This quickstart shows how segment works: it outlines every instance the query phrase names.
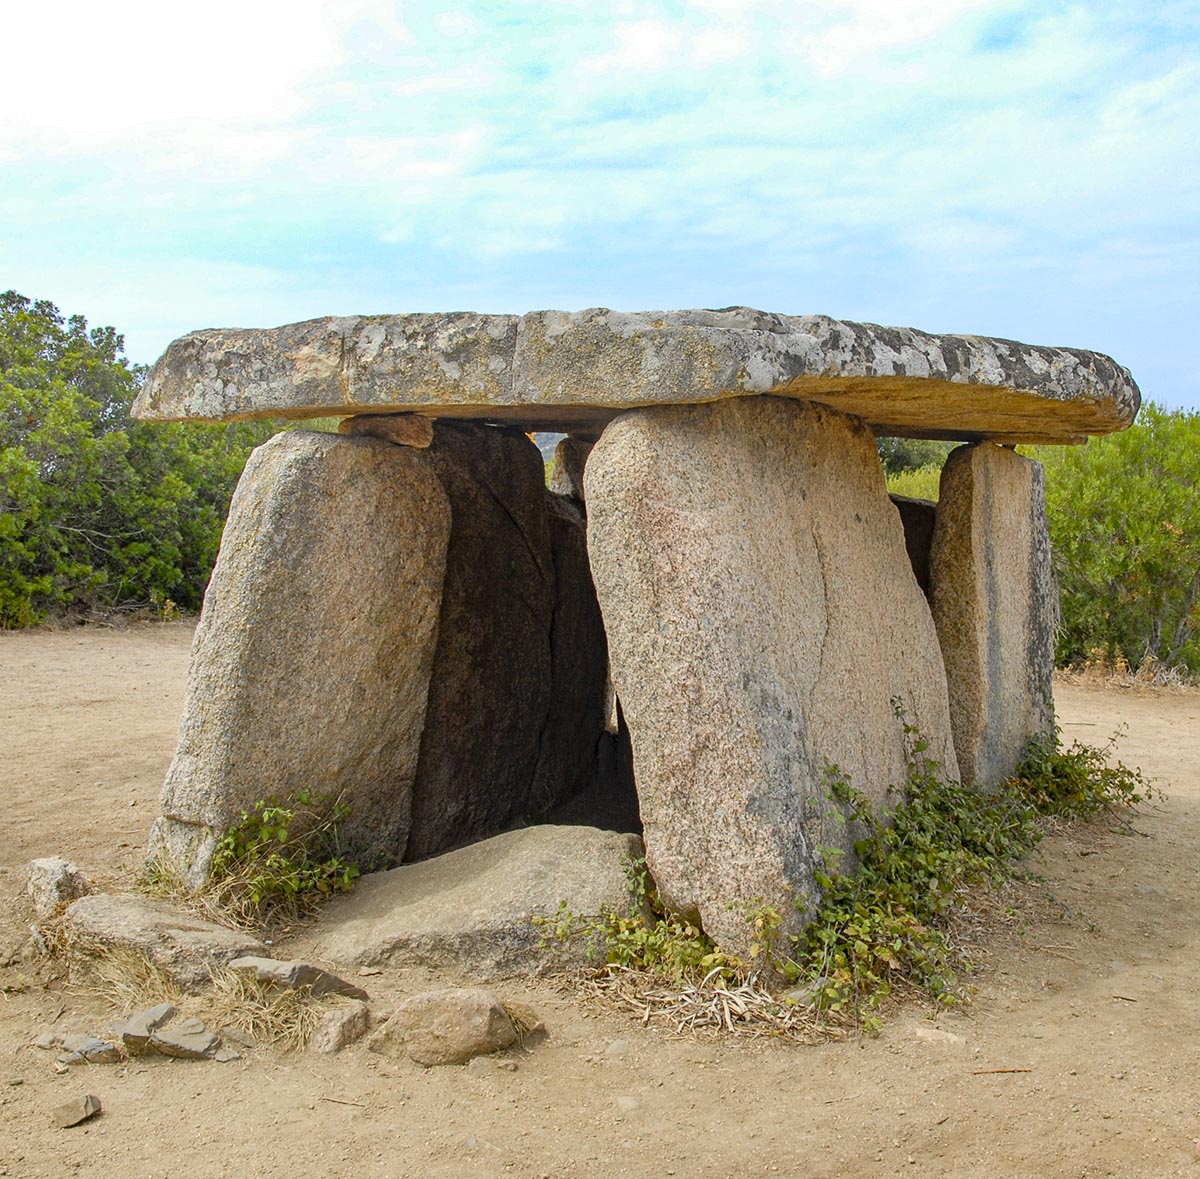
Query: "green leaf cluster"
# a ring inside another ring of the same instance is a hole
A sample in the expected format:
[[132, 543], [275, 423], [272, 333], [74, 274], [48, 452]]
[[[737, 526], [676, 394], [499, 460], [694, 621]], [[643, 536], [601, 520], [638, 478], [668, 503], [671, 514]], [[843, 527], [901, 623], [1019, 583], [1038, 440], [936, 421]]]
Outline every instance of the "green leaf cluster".
[[100, 613], [112, 610], [198, 608], [217, 550], [230, 497], [250, 450], [274, 431], [264, 424], [213, 426], [138, 423], [129, 414], [144, 373], [124, 359], [122, 338], [110, 327], [89, 329], [83, 316], [64, 317], [53, 304], [7, 291], [0, 295], [0, 627], [23, 627], [60, 612]]
[[1065, 748], [1057, 731], [1034, 740], [1015, 775], [992, 791], [975, 790], [945, 778], [926, 752], [927, 744], [896, 708], [905, 732], [908, 769], [905, 783], [891, 791], [895, 804], [883, 813], [832, 764], [826, 767], [826, 789], [855, 838], [853, 868], [842, 868], [839, 851], [821, 850], [815, 876], [823, 896], [804, 933], [783, 938], [781, 914], [759, 901], [744, 914], [753, 935], [746, 960], [725, 952], [693, 921], [665, 910], [642, 860], [631, 868], [631, 887], [641, 912], [583, 917], [563, 907], [546, 923], [552, 936], [563, 941], [584, 937], [599, 957], [611, 966], [645, 971], [677, 985], [694, 985], [708, 975], [729, 983], [760, 973], [797, 984], [813, 1010], [834, 1022], [851, 1023], [869, 1030], [878, 1026], [880, 1005], [902, 985], [946, 1006], [959, 998], [959, 974], [967, 962], [948, 936], [952, 918], [971, 888], [997, 888], [1013, 876], [1017, 862], [1042, 839], [1048, 820], [1075, 820], [1132, 807], [1150, 797], [1153, 789], [1140, 773], [1110, 759], [1112, 744], [1100, 750], [1077, 742]]
[[339, 841], [339, 828], [349, 815], [349, 807], [339, 796], [319, 795], [304, 789], [288, 800], [273, 798], [257, 801], [218, 840], [211, 864], [212, 887], [222, 893], [224, 903], [232, 910], [250, 914], [266, 922], [278, 917], [292, 918], [323, 897], [349, 891], [360, 874], [358, 866], [343, 856]]
[[1142, 407], [1137, 423], [1126, 431], [1091, 440], [1084, 448], [1042, 447], [1031, 453], [1045, 465], [1047, 512], [1054, 566], [1061, 594], [1062, 616], [1057, 653], [1059, 664], [1081, 664], [1099, 656], [1137, 668], [1148, 660], [1164, 667], [1200, 671], [1200, 413], [1182, 410], [1168, 411], [1150, 403]]

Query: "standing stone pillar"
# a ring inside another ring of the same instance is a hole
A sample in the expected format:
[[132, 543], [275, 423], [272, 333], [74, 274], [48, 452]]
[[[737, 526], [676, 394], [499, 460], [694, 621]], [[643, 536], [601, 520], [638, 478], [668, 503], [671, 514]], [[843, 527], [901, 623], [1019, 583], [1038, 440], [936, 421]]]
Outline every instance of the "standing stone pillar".
[[375, 439], [293, 431], [277, 435], [253, 453], [237, 487], [195, 638], [177, 750], [163, 789], [150, 849], [195, 887], [206, 879], [215, 839], [260, 798], [292, 798], [301, 790], [342, 796], [351, 813], [341, 832], [347, 855], [367, 865], [399, 861], [410, 827], [412, 790], [437, 632], [450, 519], [446, 497], [425, 453]]
[[955, 744], [964, 783], [990, 787], [1013, 773], [1030, 738], [1054, 729], [1052, 679], [1057, 598], [1050, 562], [1042, 466], [990, 441], [952, 450], [943, 469], [931, 555], [931, 601], [946, 667]]
[[590, 559], [608, 638], [613, 680], [629, 727], [649, 866], [665, 901], [674, 910], [699, 916], [705, 930], [729, 950], [746, 952], [752, 939], [746, 912], [765, 903], [779, 910], [785, 935], [807, 923], [795, 902], [813, 906], [819, 898], [812, 871], [822, 848], [840, 848], [851, 863], [853, 837], [826, 795], [827, 767], [834, 766], [880, 807], [889, 805], [889, 786], [902, 787], [906, 776], [904, 737], [893, 699], [929, 741], [929, 754], [950, 775], [957, 775], [944, 670], [930, 610], [912, 572], [897, 511], [889, 501], [873, 436], [860, 420], [806, 403], [763, 397], [703, 405], [635, 410], [612, 421], [590, 454], [585, 475]]

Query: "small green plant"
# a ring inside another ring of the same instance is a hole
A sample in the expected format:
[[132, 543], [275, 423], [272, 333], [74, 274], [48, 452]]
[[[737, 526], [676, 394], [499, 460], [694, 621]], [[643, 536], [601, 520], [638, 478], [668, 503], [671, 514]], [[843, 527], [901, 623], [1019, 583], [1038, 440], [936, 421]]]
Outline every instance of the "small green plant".
[[262, 920], [299, 915], [318, 898], [350, 890], [360, 873], [358, 866], [343, 857], [338, 838], [339, 827], [349, 815], [349, 808], [340, 796], [320, 796], [304, 789], [286, 801], [275, 798], [258, 801], [218, 840], [211, 864], [212, 882], [232, 908], [248, 908]]
[[640, 971], [666, 978], [678, 986], [691, 985], [715, 971], [717, 976], [731, 980], [745, 972], [743, 961], [718, 949], [695, 921], [665, 911], [643, 857], [626, 864], [627, 881], [633, 904], [629, 915], [607, 910], [597, 915], [582, 915], [571, 911], [563, 901], [554, 917], [534, 920], [545, 928], [547, 939], [563, 944], [582, 941], [592, 957], [612, 966]]
[[823, 849], [814, 875], [823, 897], [804, 933], [783, 938], [780, 912], [760, 901], [746, 910], [753, 937], [746, 960], [723, 951], [695, 922], [665, 911], [643, 860], [629, 868], [635, 914], [582, 917], [563, 907], [545, 923], [559, 940], [583, 937], [611, 968], [636, 971], [693, 990], [699, 982], [726, 988], [760, 975], [802, 985], [789, 995], [805, 995], [810, 1009], [830, 1027], [851, 1025], [874, 1032], [883, 1003], [901, 987], [949, 1007], [961, 997], [959, 975], [970, 963], [952, 939], [953, 918], [975, 888], [997, 889], [1020, 872], [1017, 862], [1037, 845], [1052, 820], [1075, 820], [1125, 810], [1153, 796], [1151, 786], [1139, 772], [1109, 760], [1114, 742], [1100, 749], [1078, 743], [1064, 749], [1058, 730], [1034, 740], [1015, 775], [992, 791], [975, 790], [946, 779], [927, 754], [927, 743], [896, 707], [905, 736], [907, 775], [903, 786], [890, 791], [896, 804], [883, 813], [833, 765], [826, 766], [826, 788], [856, 838], [853, 870], [842, 868], [840, 849]]

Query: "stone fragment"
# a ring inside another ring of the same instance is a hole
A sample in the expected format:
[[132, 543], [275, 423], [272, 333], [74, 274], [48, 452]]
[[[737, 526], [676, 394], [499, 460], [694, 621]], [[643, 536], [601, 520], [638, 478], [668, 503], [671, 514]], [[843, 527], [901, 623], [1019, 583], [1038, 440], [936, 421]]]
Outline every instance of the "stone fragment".
[[269, 330], [216, 330], [192, 333], [173, 342], [148, 375], [133, 411], [141, 418], [230, 420], [244, 417], [341, 415], [410, 410], [506, 422], [524, 429], [595, 435], [620, 411], [659, 404], [704, 403], [766, 393], [818, 402], [867, 420], [881, 435], [1057, 441], [1124, 428], [1132, 421], [1141, 397], [1127, 370], [1102, 354], [974, 336], [934, 335], [910, 329], [729, 307], [722, 310], [533, 312], [522, 317], [463, 314], [326, 318]]
[[102, 1105], [99, 1098], [90, 1094], [75, 1098], [55, 1108], [51, 1115], [55, 1124], [62, 1128], [69, 1128], [95, 1117], [102, 1112]]
[[369, 1050], [394, 1059], [405, 1056], [424, 1066], [463, 1064], [474, 1057], [498, 1051], [517, 1042], [517, 1031], [499, 999], [490, 991], [477, 988], [450, 988], [417, 995], [401, 1003], [385, 1025], [368, 1042]]
[[213, 1057], [222, 1046], [219, 1037], [207, 1029], [201, 1020], [192, 1017], [171, 1027], [152, 1032], [148, 1046], [158, 1054], [181, 1059], [205, 1059]]
[[215, 1049], [209, 1058], [215, 1062], [220, 1063], [227, 1063], [241, 1058], [241, 1054], [235, 1049], [229, 1046], [222, 1044]]
[[309, 1042], [310, 1049], [319, 1053], [329, 1054], [336, 1053], [360, 1039], [369, 1030], [370, 1016], [367, 1004], [359, 1000], [351, 1000], [348, 1004], [329, 1011], [323, 1016]]
[[820, 897], [813, 873], [822, 848], [841, 848], [844, 866], [852, 867], [855, 832], [829, 797], [828, 776], [833, 766], [882, 811], [890, 805], [888, 790], [906, 779], [905, 739], [893, 700], [929, 742], [928, 755], [956, 776], [945, 676], [929, 607], [912, 574], [897, 513], [889, 502], [873, 437], [861, 422], [823, 408], [777, 398], [745, 399], [710, 405], [635, 411], [613, 422], [591, 452], [586, 473], [589, 554], [608, 637], [613, 679], [631, 735], [647, 858], [663, 900], [675, 911], [698, 916], [705, 930], [727, 949], [747, 954], [753, 939], [747, 913], [766, 904], [781, 916], [781, 936], [798, 932]]
[[336, 994], [365, 1001], [369, 996], [361, 988], [315, 965], [298, 960], [280, 961], [265, 957], [245, 957], [230, 961], [229, 966], [232, 970], [253, 972], [259, 981], [273, 983], [289, 989], [309, 988], [314, 996]]
[[369, 438], [291, 431], [278, 435], [252, 453], [235, 493], [195, 639], [177, 751], [165, 783], [150, 849], [195, 887], [204, 882], [216, 836], [263, 797], [293, 798], [304, 790], [340, 797], [350, 810], [338, 836], [348, 858], [384, 865], [400, 860], [408, 836], [412, 785], [437, 630], [449, 521], [447, 501], [424, 453]]
[[138, 897], [95, 894], [78, 899], [67, 909], [64, 919], [64, 932], [69, 945], [79, 953], [103, 955], [115, 947], [140, 953], [186, 990], [199, 991], [210, 981], [210, 969], [239, 957], [266, 953], [266, 947], [254, 937], [201, 920], [163, 903]]
[[[483, 978], [535, 969], [545, 961], [547, 930], [534, 924], [534, 918], [551, 919], [564, 901], [574, 913], [597, 914], [609, 909], [627, 914], [634, 911], [624, 866], [642, 852], [638, 837], [573, 826], [539, 826], [509, 832], [424, 862], [360, 878], [353, 893], [328, 905], [315, 932], [320, 957], [349, 965], [421, 964], [434, 967], [453, 966]], [[566, 963], [584, 962], [587, 947], [574, 945], [562, 949]]]
[[451, 504], [452, 520], [435, 657], [416, 775], [406, 859], [419, 861], [448, 847], [492, 835], [530, 808], [539, 748], [551, 703], [551, 639], [556, 583], [542, 461], [535, 445], [521, 433], [472, 424], [438, 422], [433, 445], [428, 452]]
[[52, 916], [64, 905], [84, 895], [88, 886], [85, 876], [72, 864], [60, 857], [48, 857], [32, 860], [27, 869], [26, 893], [31, 898], [38, 919], [43, 920]]
[[577, 438], [568, 436], [560, 441], [555, 448], [553, 459], [553, 471], [548, 485], [551, 492], [559, 496], [572, 498], [582, 505], [584, 501], [584, 468], [593, 443]]
[[931, 559], [931, 601], [946, 669], [955, 745], [963, 782], [987, 788], [1012, 775], [1031, 737], [1052, 731], [1054, 722], [1052, 683], [1057, 596], [1051, 570], [1042, 466], [994, 443], [984, 443], [952, 450], [943, 469]]
[[338, 428], [339, 434], [351, 436], [371, 436], [394, 444], [420, 449], [428, 448], [434, 439], [433, 419], [415, 414], [365, 414], [343, 419]]
[[928, 597], [930, 590], [930, 560], [937, 505], [930, 501], [892, 494], [889, 498], [899, 513], [903, 530], [905, 546], [913, 572], [922, 591]]
[[951, 1046], [964, 1046], [966, 1042], [965, 1037], [959, 1034], [947, 1031], [925, 1024], [920, 1024], [914, 1030], [914, 1037], [919, 1040]]
[[114, 1063], [120, 1059], [120, 1052], [114, 1045], [93, 1035], [75, 1033], [62, 1036], [60, 1045], [68, 1056], [79, 1057], [78, 1061], [70, 1060], [65, 1063], [87, 1062], [91, 1064]]
[[162, 1003], [151, 1008], [129, 1015], [114, 1030], [130, 1054], [137, 1055], [147, 1050], [152, 1034], [170, 1021], [177, 1013], [175, 1007], [169, 1003]]

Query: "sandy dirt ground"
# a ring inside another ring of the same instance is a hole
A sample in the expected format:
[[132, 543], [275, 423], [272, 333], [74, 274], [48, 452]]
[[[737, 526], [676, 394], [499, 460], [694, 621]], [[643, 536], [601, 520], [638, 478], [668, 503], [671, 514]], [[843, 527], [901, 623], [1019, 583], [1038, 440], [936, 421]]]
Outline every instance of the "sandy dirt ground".
[[[1121, 756], [1159, 778], [1169, 797], [1136, 821], [1137, 835], [1096, 828], [1054, 836], [1032, 866], [1045, 878], [1043, 901], [990, 941], [972, 1005], [935, 1019], [962, 1042], [923, 1040], [930, 1013], [912, 1007], [893, 1016], [879, 1037], [817, 1046], [679, 1039], [611, 1013], [598, 1013], [544, 982], [516, 979], [497, 989], [534, 1007], [549, 1024], [548, 1040], [513, 1057], [517, 1070], [431, 1069], [382, 1060], [359, 1045], [333, 1057], [257, 1048], [230, 1064], [155, 1059], [53, 1072], [50, 1055], [27, 1045], [49, 1025], [102, 1032], [119, 1014], [90, 992], [71, 989], [34, 964], [0, 969], [0, 1175], [9, 1176], [424, 1176], [896, 1176], [1199, 1176], [1200, 1098], [1200, 694], [1059, 685], [1058, 706], [1065, 733], [1097, 743], [1125, 724]], [[32, 912], [20, 894], [25, 862], [37, 855], [64, 854], [102, 884], [129, 876], [138, 863], [173, 746], [191, 627], [172, 625], [0, 635], [0, 897], [0, 948], [24, 942]], [[49, 1109], [84, 1091], [101, 1096], [103, 1115], [71, 1131], [52, 1127]], [[427, 980], [397, 971], [367, 981], [379, 1010]]]

